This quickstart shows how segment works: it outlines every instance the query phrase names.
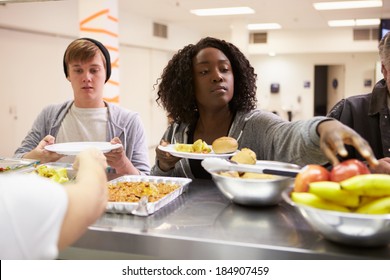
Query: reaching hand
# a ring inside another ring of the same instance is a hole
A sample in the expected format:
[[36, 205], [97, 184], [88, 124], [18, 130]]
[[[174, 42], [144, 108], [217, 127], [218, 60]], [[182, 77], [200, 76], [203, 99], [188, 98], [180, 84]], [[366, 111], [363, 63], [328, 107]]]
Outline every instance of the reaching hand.
[[321, 149], [331, 162], [334, 166], [339, 163], [337, 156], [337, 154], [343, 157], [347, 156], [347, 151], [345, 147], [345, 144], [354, 146], [357, 150], [367, 161], [372, 169], [378, 165], [378, 161], [375, 157], [373, 153], [371, 148], [366, 140], [362, 138], [359, 134], [350, 128], [344, 125], [340, 122], [336, 120], [328, 120], [320, 123], [317, 128], [318, 132], [320, 136], [320, 147]]

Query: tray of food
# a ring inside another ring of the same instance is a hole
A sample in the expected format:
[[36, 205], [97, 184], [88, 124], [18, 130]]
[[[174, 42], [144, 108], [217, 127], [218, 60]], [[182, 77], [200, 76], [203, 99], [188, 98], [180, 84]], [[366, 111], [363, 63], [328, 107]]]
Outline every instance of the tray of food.
[[187, 190], [188, 184], [193, 180], [186, 178], [167, 177], [134, 175], [126, 175], [110, 181], [108, 182], [109, 200], [106, 208], [106, 212], [113, 213], [118, 213], [131, 214], [139, 216], [148, 216], [171, 202]]
[[36, 160], [17, 158], [0, 158], [0, 173], [6, 172], [20, 170], [29, 167], [33, 166], [39, 163], [40, 162]]
[[77, 171], [73, 169], [72, 164], [68, 163], [61, 163], [51, 162], [53, 163], [48, 163], [31, 166], [19, 171], [22, 173], [34, 173], [38, 175], [43, 177], [48, 178], [58, 183], [66, 183], [75, 179]]

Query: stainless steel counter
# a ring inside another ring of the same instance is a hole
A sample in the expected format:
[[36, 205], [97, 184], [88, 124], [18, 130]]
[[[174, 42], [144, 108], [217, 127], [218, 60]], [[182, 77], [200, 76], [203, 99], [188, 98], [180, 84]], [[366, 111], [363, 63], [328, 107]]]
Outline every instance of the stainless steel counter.
[[136, 258], [163, 259], [337, 259], [390, 259], [390, 246], [373, 248], [363, 248], [340, 245], [323, 239], [319, 234], [312, 230], [295, 209], [283, 202], [277, 206], [262, 208], [245, 207], [234, 204], [224, 198], [212, 181], [206, 180], [195, 180], [189, 186], [188, 191], [152, 215], [146, 217], [118, 214], [104, 214], [86, 233], [79, 241], [66, 251], [60, 254], [60, 258], [69, 258], [76, 259], [83, 258], [77, 251], [81, 249], [95, 252], [94, 258], [126, 258], [132, 256]]

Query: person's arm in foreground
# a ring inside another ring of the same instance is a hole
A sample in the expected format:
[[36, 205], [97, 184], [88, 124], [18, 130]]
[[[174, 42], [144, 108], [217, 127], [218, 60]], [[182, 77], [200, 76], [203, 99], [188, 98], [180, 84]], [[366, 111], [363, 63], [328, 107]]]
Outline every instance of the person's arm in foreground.
[[107, 164], [106, 159], [102, 153], [95, 149], [88, 149], [78, 155], [73, 168], [78, 169], [76, 183], [71, 183], [66, 185], [66, 191], [68, 195], [68, 208], [61, 228], [58, 246], [60, 250], [70, 245], [78, 239], [84, 233], [88, 226], [95, 222], [101, 216], [105, 209], [107, 202], [107, 179], [105, 171]]

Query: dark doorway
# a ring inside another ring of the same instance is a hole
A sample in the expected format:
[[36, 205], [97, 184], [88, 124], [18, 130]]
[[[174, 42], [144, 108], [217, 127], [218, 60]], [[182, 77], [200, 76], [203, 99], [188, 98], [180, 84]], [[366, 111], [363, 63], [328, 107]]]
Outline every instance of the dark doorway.
[[316, 65], [315, 67], [314, 88], [314, 116], [326, 116], [327, 112], [328, 89], [327, 87], [328, 75], [328, 66], [326, 65]]

